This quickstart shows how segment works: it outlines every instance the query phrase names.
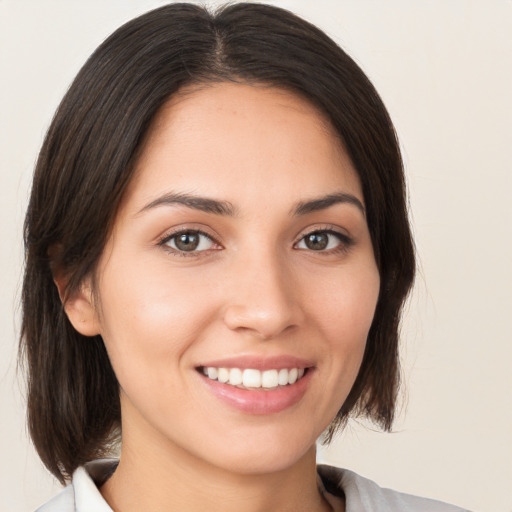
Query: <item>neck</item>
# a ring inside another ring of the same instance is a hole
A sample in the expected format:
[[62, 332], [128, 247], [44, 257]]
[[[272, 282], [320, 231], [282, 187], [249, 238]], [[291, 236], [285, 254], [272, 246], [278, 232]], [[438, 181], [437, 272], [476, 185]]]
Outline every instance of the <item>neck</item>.
[[119, 465], [115, 473], [100, 489], [104, 497], [115, 512], [128, 512], [143, 510], [154, 512], [177, 510], [184, 512], [207, 510], [211, 512], [266, 512], [274, 510], [285, 511], [319, 511], [328, 512], [330, 508], [321, 495], [318, 489], [314, 446], [291, 467], [266, 473], [253, 474], [234, 471], [210, 465], [175, 446], [163, 450], [156, 446], [134, 447], [125, 437]]

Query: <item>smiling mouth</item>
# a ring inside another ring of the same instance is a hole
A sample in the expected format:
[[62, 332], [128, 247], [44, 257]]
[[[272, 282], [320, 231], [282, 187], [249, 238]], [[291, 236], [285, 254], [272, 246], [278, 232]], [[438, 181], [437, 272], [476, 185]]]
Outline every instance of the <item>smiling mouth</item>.
[[295, 384], [298, 381], [302, 379], [307, 372], [309, 368], [288, 368], [261, 370], [255, 369], [228, 368], [218, 367], [204, 366], [197, 369], [209, 379], [215, 381], [242, 389], [255, 390], [259, 389], [264, 390], [272, 390]]

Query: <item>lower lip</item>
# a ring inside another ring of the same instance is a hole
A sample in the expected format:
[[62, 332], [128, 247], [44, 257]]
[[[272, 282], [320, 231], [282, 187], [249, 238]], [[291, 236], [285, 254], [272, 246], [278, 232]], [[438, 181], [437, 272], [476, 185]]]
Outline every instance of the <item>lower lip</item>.
[[262, 415], [276, 413], [283, 411], [291, 407], [300, 401], [306, 392], [311, 376], [313, 372], [313, 368], [309, 368], [301, 379], [294, 384], [281, 387], [271, 390], [265, 390], [261, 388], [258, 390], [253, 390], [243, 389], [213, 380], [203, 375], [200, 375], [205, 383], [215, 396], [230, 406], [242, 412], [251, 414]]

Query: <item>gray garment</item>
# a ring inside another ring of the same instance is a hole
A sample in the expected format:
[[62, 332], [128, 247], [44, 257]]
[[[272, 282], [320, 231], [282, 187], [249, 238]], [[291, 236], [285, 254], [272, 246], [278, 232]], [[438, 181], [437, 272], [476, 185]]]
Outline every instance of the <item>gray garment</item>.
[[348, 470], [322, 465], [317, 468], [326, 492], [339, 496], [345, 496], [345, 501], [346, 512], [469, 512], [468, 510], [442, 502], [399, 492], [389, 489], [381, 488], [374, 482]]
[[[322, 465], [318, 467], [318, 472], [329, 502], [329, 494], [340, 497], [345, 497], [346, 503], [346, 512], [469, 512], [464, 509], [437, 501], [397, 492], [392, 490], [380, 488], [377, 484], [350, 471]], [[112, 459], [95, 461], [77, 469], [73, 475], [72, 482], [59, 494], [37, 510], [36, 512], [113, 512], [101, 495], [95, 482], [102, 483], [111, 475], [118, 462]]]

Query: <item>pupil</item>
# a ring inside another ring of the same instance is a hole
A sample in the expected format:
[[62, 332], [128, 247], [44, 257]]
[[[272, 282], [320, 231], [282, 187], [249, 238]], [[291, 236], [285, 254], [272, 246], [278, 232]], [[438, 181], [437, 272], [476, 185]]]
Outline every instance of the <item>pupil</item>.
[[316, 233], [308, 235], [305, 241], [306, 245], [309, 249], [316, 250], [321, 250], [326, 248], [328, 244], [328, 237], [326, 234]]
[[199, 241], [199, 235], [192, 233], [182, 233], [177, 237], [175, 242], [176, 246], [179, 250], [187, 251], [191, 251], [197, 248]]

